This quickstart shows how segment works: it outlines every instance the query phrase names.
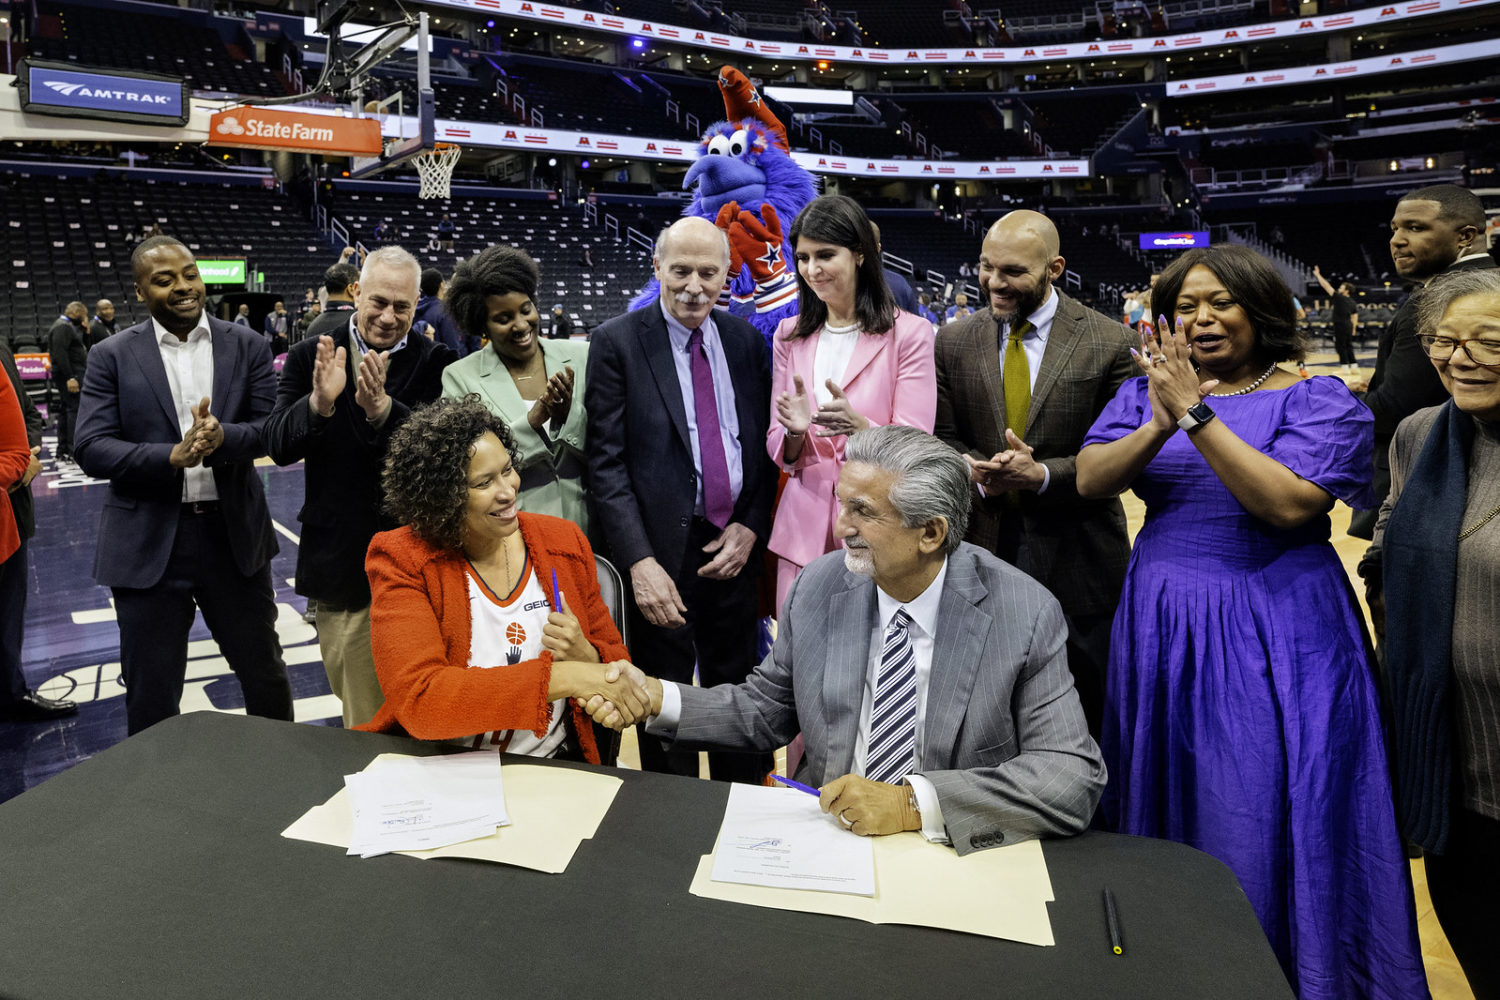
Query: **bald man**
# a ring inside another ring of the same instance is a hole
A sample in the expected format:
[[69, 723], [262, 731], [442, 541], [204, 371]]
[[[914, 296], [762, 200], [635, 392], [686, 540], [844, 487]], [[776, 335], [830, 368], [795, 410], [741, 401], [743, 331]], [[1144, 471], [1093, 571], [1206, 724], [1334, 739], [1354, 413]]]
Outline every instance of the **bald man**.
[[[769, 530], [777, 473], [764, 448], [770, 414], [770, 375], [765, 338], [747, 322], [714, 307], [728, 276], [730, 252], [724, 233], [707, 220], [688, 216], [663, 231], [652, 260], [661, 291], [657, 301], [601, 324], [592, 334], [585, 381], [590, 486], [609, 557], [631, 579], [630, 642], [632, 657], [660, 677], [691, 684], [695, 671], [704, 685], [742, 682], [757, 663], [757, 576]], [[770, 753], [709, 752], [710, 774], [717, 780], [760, 781], [773, 765]], [[658, 738], [640, 734], [642, 768], [663, 773], [698, 774], [697, 751], [666, 750]]]
[[1017, 211], [1005, 215], [988, 230], [982, 243], [977, 279], [984, 300], [974, 313], [940, 329], [935, 347], [938, 396], [935, 434], [967, 456], [974, 485], [974, 509], [966, 539], [990, 550], [1042, 583], [1061, 603], [1068, 626], [1067, 654], [1091, 734], [1099, 737], [1110, 632], [1130, 551], [1124, 513], [1119, 499], [1085, 500], [1075, 486], [1075, 456], [1092, 422], [1134, 369], [1130, 353], [1134, 337], [1124, 325], [1086, 308], [1054, 285], [1066, 268], [1055, 226], [1039, 212]]
[[115, 308], [111, 300], [102, 297], [96, 303], [94, 317], [89, 327], [88, 346], [90, 350], [116, 332], [117, 325]]

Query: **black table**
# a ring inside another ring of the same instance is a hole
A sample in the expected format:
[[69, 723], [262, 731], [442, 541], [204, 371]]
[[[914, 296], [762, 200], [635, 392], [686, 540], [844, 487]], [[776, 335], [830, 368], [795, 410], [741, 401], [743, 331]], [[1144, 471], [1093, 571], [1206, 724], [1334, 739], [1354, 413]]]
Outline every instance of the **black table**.
[[[1292, 996], [1239, 885], [1222, 863], [1169, 842], [1095, 833], [1044, 844], [1057, 900], [1049, 906], [1057, 946], [1046, 948], [927, 928], [885, 925], [701, 899], [688, 891], [698, 858], [711, 850], [727, 799], [726, 785], [617, 769], [624, 783], [594, 839], [584, 842], [563, 876], [468, 860], [356, 859], [335, 848], [281, 838], [280, 831], [382, 752], [431, 753], [440, 749], [404, 739], [203, 712], [166, 721], [0, 806], [0, 995], [7, 998], [410, 997], [829, 997], [1250, 998]], [[1106, 883], [1118, 897], [1126, 954], [1116, 958], [1108, 947], [1101, 898]]]

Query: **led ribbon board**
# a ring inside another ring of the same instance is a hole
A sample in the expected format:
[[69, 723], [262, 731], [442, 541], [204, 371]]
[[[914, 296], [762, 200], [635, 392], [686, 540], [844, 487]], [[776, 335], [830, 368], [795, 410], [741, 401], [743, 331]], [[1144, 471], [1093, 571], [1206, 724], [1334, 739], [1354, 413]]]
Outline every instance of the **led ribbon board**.
[[18, 66], [17, 83], [23, 113], [178, 127], [186, 124], [189, 119], [191, 90], [183, 78], [126, 70], [95, 70], [68, 64], [28, 59], [21, 60]]

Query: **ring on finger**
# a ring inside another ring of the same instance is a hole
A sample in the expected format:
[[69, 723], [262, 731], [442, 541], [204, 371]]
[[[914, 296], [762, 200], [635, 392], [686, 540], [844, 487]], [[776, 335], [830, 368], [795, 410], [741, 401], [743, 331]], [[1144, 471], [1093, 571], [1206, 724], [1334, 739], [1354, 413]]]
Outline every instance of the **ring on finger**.
[[849, 820], [846, 815], [847, 810], [839, 812], [838, 817], [840, 821], [846, 828], [852, 828], [853, 824], [853, 821]]

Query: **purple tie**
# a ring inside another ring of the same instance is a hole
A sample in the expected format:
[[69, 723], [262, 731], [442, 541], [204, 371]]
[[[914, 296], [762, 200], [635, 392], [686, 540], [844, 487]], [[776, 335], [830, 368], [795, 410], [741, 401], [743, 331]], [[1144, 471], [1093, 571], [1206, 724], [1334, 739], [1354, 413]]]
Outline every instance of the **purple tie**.
[[691, 333], [688, 344], [691, 363], [698, 442], [702, 469], [706, 518], [721, 530], [729, 524], [733, 510], [733, 499], [717, 411], [717, 403], [710, 363], [703, 347], [701, 328], [695, 328]]

